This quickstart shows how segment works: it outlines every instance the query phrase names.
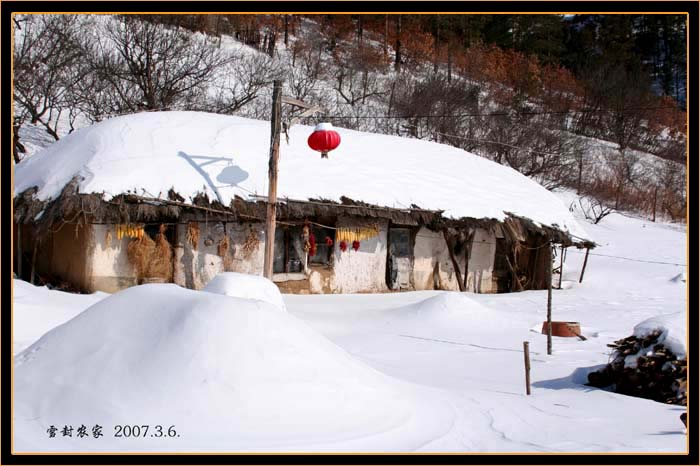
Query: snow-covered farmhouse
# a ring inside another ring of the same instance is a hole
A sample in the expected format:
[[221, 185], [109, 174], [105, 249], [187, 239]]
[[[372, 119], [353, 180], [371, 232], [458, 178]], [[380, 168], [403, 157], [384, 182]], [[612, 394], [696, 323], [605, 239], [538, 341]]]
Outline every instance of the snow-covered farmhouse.
[[[281, 142], [278, 193], [278, 225], [275, 239], [274, 280], [285, 293], [345, 293], [437, 289], [490, 293], [544, 288], [551, 255], [550, 241], [565, 246], [588, 247], [592, 244], [561, 201], [540, 185], [513, 170], [456, 148], [431, 142], [339, 129], [343, 144], [325, 160], [306, 146], [311, 127], [295, 125]], [[21, 278], [66, 283], [85, 291], [113, 291], [146, 282], [170, 282], [199, 290], [221, 270], [262, 274], [270, 131], [270, 122], [195, 112], [155, 112], [116, 117], [76, 131], [16, 166], [14, 207], [15, 271]]]

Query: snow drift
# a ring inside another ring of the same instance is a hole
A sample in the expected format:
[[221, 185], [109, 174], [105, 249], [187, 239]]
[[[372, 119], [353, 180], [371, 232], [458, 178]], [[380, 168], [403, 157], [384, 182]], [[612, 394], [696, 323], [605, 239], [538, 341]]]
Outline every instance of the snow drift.
[[234, 297], [258, 300], [268, 303], [286, 312], [286, 307], [278, 287], [271, 281], [265, 277], [235, 272], [223, 272], [214, 277], [203, 289], [203, 291]]
[[[15, 194], [36, 186], [39, 199], [55, 198], [74, 176], [80, 177], [79, 189], [80, 193], [103, 193], [109, 196], [130, 192], [157, 197], [163, 196], [172, 188], [187, 199], [202, 191], [226, 205], [236, 196], [267, 195], [270, 122], [199, 112], [152, 112], [116, 117], [74, 132], [17, 166], [15, 176]], [[425, 209], [444, 210], [444, 215], [455, 218], [467, 217], [504, 219], [508, 213], [526, 217], [540, 224], [558, 227], [580, 237], [587, 237], [561, 200], [534, 181], [514, 170], [457, 148], [432, 142], [335, 128], [344, 142], [325, 160], [307, 146], [307, 137], [314, 129], [309, 126], [296, 125], [290, 131], [289, 145], [282, 141], [281, 149], [278, 197], [301, 200], [322, 198], [339, 202], [342, 195], [379, 206], [407, 208], [413, 204]]]
[[[398, 436], [394, 446], [401, 450], [411, 450], [449, 427], [452, 418], [442, 416], [439, 402], [416, 404], [408, 387], [359, 362], [299, 320], [267, 303], [189, 290], [168, 284], [135, 286], [106, 298], [50, 332], [15, 358], [15, 446], [18, 451], [107, 449], [155, 451], [192, 450], [226, 451], [274, 449], [280, 451], [304, 448], [310, 451], [333, 448], [334, 442], [342, 441], [345, 448], [362, 437], [362, 448], [372, 447], [374, 438], [386, 445], [387, 437]], [[185, 443], [155, 438], [112, 438], [113, 425], [173, 425]], [[91, 423], [106, 427], [105, 440], [62, 438], [46, 439], [49, 425], [78, 425]]]
[[49, 289], [43, 286], [35, 286], [20, 279], [13, 279], [13, 354], [17, 354], [33, 343], [46, 332], [74, 317], [85, 309], [109, 295], [100, 291], [92, 294], [81, 294], [67, 293]]

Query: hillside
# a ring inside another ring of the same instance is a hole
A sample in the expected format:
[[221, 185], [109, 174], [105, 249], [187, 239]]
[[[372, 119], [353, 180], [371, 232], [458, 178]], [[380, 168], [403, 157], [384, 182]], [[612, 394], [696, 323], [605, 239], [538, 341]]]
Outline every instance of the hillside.
[[[285, 95], [320, 106], [320, 113], [301, 122], [311, 125], [323, 119], [344, 128], [430, 140], [452, 145], [511, 167], [551, 189], [570, 187], [614, 208], [683, 221], [685, 214], [685, 114], [669, 96], [658, 97], [640, 80], [641, 72], [624, 72], [596, 64], [594, 68], [606, 73], [585, 79], [553, 60], [544, 60], [524, 42], [511, 49], [489, 35], [459, 44], [445, 34], [456, 26], [444, 17], [443, 34], [433, 38], [429, 28], [408, 14], [402, 24], [398, 18], [312, 16], [225, 16], [172, 18], [162, 15], [137, 17], [21, 17], [16, 36], [15, 72], [18, 85], [15, 96], [17, 140], [26, 152], [16, 151], [16, 161], [28, 156], [71, 131], [96, 121], [122, 114], [158, 110], [193, 110], [238, 115], [262, 120], [269, 119], [271, 84], [273, 78], [284, 78]], [[67, 47], [75, 53], [63, 60], [50, 51], [57, 46]], [[159, 56], [146, 67], [139, 55]], [[627, 58], [644, 56], [630, 48]], [[290, 118], [290, 106], [284, 106], [284, 120]], [[49, 36], [54, 42], [35, 39]], [[63, 32], [53, 40], [55, 30]]]

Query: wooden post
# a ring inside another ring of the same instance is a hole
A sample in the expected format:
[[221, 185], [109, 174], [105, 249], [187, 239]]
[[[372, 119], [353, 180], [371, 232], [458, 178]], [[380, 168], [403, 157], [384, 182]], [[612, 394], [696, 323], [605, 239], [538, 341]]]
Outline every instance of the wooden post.
[[586, 267], [590, 248], [587, 247], [586, 249], [586, 253], [584, 258], [584, 262], [582, 267], [579, 283], [581, 283], [583, 279]]
[[269, 162], [269, 186], [267, 210], [266, 229], [263, 275], [272, 281], [274, 256], [274, 246], [276, 223], [277, 183], [280, 138], [281, 134], [281, 112], [282, 80], [275, 80], [273, 90], [273, 100], [271, 122], [270, 157]]
[[[548, 278], [547, 280], [548, 284], [547, 307], [547, 354], [550, 355], [552, 354], [552, 317], [551, 313], [552, 295], [552, 255], [550, 251], [549, 264], [547, 268], [548, 272]], [[553, 251], [553, 247], [549, 250]]]
[[474, 231], [470, 231], [466, 236], [465, 255], [465, 268], [463, 280], [463, 285], [464, 291], [467, 291], [468, 272], [468, 268], [471, 250], [472, 245], [473, 243]]
[[559, 269], [560, 273], [560, 277], [558, 287], [558, 289], [561, 289], [563, 277], [563, 273], [564, 255], [565, 249], [562, 243], [560, 251], [560, 265]]
[[31, 268], [30, 283], [34, 285], [35, 273], [35, 269], [36, 257], [37, 253], [38, 241], [34, 241], [34, 245], [32, 257]]
[[448, 252], [450, 258], [455, 272], [456, 278], [460, 292], [464, 292], [464, 282], [462, 279], [461, 271], [457, 260], [453, 251], [450, 244], [448, 232], [446, 228], [442, 230]]
[[526, 394], [529, 395], [531, 394], [530, 383], [530, 367], [529, 346], [529, 342], [523, 342], [524, 352], [525, 375], [526, 385]]
[[17, 274], [17, 278], [22, 279], [22, 262], [23, 258], [21, 238], [21, 232], [22, 224], [18, 222], [17, 225], [17, 270], [16, 269]]
[[654, 190], [653, 208], [652, 213], [652, 222], [655, 222], [656, 218], [657, 201], [658, 191], [658, 185], [655, 185]]

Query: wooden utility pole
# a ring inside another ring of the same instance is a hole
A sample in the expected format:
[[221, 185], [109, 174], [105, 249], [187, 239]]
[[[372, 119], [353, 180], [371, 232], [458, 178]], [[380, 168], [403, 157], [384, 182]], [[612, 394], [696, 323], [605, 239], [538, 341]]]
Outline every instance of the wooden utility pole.
[[299, 100], [282, 96], [282, 80], [275, 80], [273, 87], [273, 100], [271, 122], [270, 156], [269, 163], [269, 184], [266, 226], [266, 238], [264, 254], [263, 276], [271, 280], [273, 275], [274, 251], [274, 244], [276, 225], [277, 184], [280, 140], [283, 125], [281, 119], [281, 109], [282, 103], [288, 104], [305, 109], [303, 112], [284, 124], [284, 130], [288, 137], [288, 130], [302, 118], [320, 111], [320, 107], [308, 104]]
[[282, 80], [275, 80], [273, 90], [273, 100], [271, 122], [270, 157], [269, 162], [269, 185], [267, 211], [265, 244], [263, 273], [264, 277], [272, 280], [274, 256], [274, 246], [276, 223], [277, 183], [280, 139], [282, 126], [281, 121]]
[[584, 262], [582, 267], [579, 283], [581, 283], [583, 279], [586, 267], [590, 248], [587, 247], [586, 249], [586, 253], [584, 258]]
[[[550, 355], [552, 354], [552, 317], [551, 313], [552, 295], [552, 253], [550, 252], [550, 256], [549, 263], [547, 268], [548, 274], [547, 282], [548, 282], [547, 309], [547, 354]], [[554, 246], [550, 247], [550, 251], [554, 251]]]
[[527, 395], [531, 395], [530, 382], [530, 367], [529, 346], [529, 342], [523, 342], [524, 352], [525, 375], [526, 385], [526, 391]]

